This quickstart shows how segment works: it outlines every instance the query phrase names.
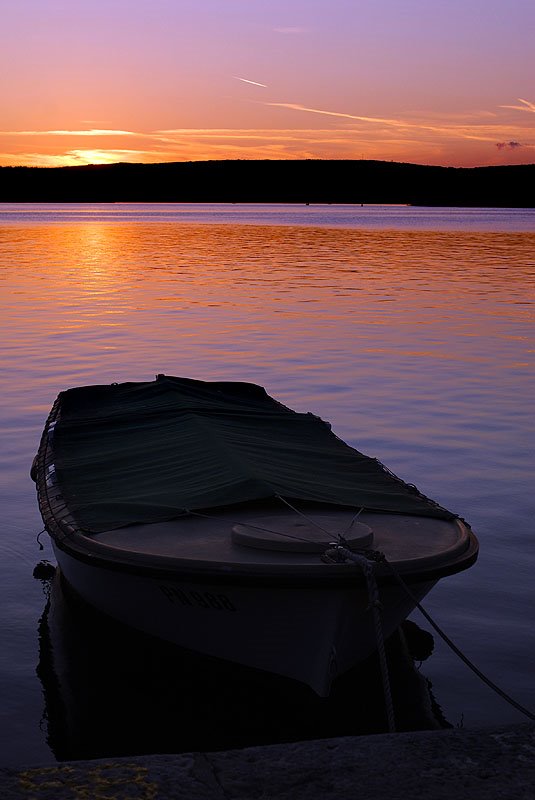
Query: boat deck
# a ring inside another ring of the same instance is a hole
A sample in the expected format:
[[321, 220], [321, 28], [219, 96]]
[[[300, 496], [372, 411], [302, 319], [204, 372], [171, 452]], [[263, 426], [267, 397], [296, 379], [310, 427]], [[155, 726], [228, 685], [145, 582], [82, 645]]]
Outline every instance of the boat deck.
[[[470, 535], [468, 529], [458, 520], [447, 521], [423, 517], [365, 512], [359, 515], [357, 524], [350, 525], [355, 516], [353, 511], [330, 509], [307, 515], [307, 520], [286, 510], [275, 513], [272, 507], [256, 514], [228, 509], [204, 516], [193, 515], [158, 523], [130, 526], [91, 535], [96, 542], [126, 552], [194, 561], [212, 561], [220, 564], [278, 566], [314, 565], [321, 563], [321, 556], [339, 534], [345, 534], [351, 549], [359, 549], [358, 538], [371, 549], [380, 551], [399, 569], [424, 569], [431, 566], [438, 568], [462, 555], [469, 548]], [[316, 552], [307, 552], [306, 542], [314, 542]], [[370, 528], [373, 537], [364, 535]], [[246, 536], [250, 524], [251, 537]]]

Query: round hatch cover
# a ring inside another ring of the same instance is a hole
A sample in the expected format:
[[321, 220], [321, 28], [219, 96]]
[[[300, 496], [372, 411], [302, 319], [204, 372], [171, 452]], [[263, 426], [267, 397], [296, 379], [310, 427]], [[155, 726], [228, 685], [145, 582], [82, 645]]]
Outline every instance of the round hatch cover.
[[240, 545], [260, 549], [300, 553], [323, 553], [334, 542], [338, 542], [338, 534], [342, 535], [347, 546], [357, 549], [362, 549], [371, 546], [373, 539], [373, 531], [369, 526], [355, 521], [349, 527], [347, 517], [341, 519], [340, 515], [332, 515], [312, 516], [310, 523], [307, 519], [277, 516], [258, 518], [250, 523], [235, 524], [232, 529], [232, 541]]

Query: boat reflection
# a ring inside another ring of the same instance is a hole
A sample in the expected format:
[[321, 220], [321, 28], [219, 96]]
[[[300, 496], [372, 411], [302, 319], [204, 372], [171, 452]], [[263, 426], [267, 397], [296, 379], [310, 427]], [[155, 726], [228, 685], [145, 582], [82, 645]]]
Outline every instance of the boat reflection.
[[[39, 624], [39, 661], [37, 672], [43, 687], [48, 744], [57, 760], [86, 759], [138, 754], [220, 750], [287, 741], [385, 732], [387, 728], [380, 671], [375, 655], [337, 680], [329, 698], [320, 698], [303, 684], [192, 653], [132, 631], [95, 611], [75, 597], [57, 569], [52, 579], [43, 582], [47, 590], [47, 603]], [[434, 699], [429, 681], [417, 670], [411, 653], [420, 661], [432, 651], [433, 638], [413, 623], [407, 623], [386, 642], [397, 730], [423, 730], [450, 727]]]

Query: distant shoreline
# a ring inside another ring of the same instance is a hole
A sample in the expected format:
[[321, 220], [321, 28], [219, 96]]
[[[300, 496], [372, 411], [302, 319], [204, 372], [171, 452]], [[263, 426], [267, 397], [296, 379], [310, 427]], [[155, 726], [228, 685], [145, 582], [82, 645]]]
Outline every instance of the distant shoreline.
[[426, 166], [394, 162], [353, 160], [304, 160], [282, 161], [229, 160], [218, 161], [136, 164], [126, 163], [72, 167], [0, 167], [0, 203], [134, 202], [219, 203], [371, 204], [427, 206], [521, 208], [535, 208], [535, 164], [468, 168]]

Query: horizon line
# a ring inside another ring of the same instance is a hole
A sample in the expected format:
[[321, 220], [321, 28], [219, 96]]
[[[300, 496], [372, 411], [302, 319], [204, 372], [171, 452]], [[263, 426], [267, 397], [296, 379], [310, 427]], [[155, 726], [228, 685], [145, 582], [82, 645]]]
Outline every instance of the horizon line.
[[334, 163], [338, 162], [395, 164], [425, 168], [452, 169], [457, 170], [484, 169], [499, 169], [511, 167], [524, 167], [535, 166], [535, 161], [522, 164], [515, 163], [505, 164], [462, 166], [457, 166], [437, 164], [425, 164], [409, 161], [399, 161], [392, 159], [346, 158], [239, 158], [205, 159], [192, 159], [154, 162], [154, 161], [139, 162], [131, 161], [118, 161], [106, 163], [93, 163], [62, 165], [40, 165], [14, 164], [0, 165], [0, 169], [62, 170], [96, 168], [110, 168], [118, 166], [137, 167], [154, 167], [178, 164], [196, 164], [237, 162], [256, 163], [266, 162], [289, 163], [304, 163], [317, 162]]

